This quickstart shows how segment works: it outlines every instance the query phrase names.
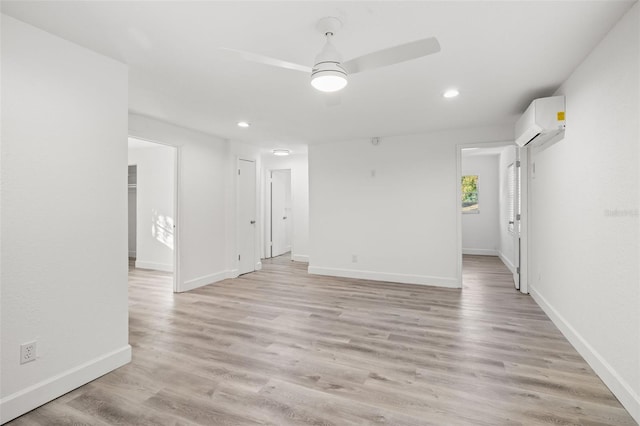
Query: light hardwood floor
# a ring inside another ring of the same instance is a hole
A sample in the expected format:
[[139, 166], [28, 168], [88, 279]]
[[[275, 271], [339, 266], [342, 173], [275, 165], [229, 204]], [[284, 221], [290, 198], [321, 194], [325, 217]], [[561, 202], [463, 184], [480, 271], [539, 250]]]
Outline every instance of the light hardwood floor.
[[300, 424], [323, 425], [381, 424], [402, 425], [635, 425], [626, 411], [530, 297], [514, 290], [509, 272], [496, 257], [465, 256], [463, 290], [334, 278], [307, 275], [306, 265], [279, 258], [263, 262], [264, 270], [181, 294], [172, 294], [170, 274], [132, 269], [130, 273], [130, 339], [133, 349], [133, 362], [15, 420], [12, 425], [90, 424], [95, 425], [189, 425]]

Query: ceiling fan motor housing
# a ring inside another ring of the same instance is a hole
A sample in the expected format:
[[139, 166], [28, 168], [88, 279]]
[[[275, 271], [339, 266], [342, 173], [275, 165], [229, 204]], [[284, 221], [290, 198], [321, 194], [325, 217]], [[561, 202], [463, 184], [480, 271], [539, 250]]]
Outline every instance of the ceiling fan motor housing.
[[326, 42], [322, 50], [316, 57], [312, 75], [318, 72], [332, 71], [341, 72], [346, 77], [347, 73], [345, 69], [341, 64], [342, 58], [340, 54], [331, 42], [332, 33], [326, 33]]
[[347, 73], [340, 63], [335, 61], [326, 61], [317, 63], [313, 68], [311, 76], [312, 78], [330, 74], [335, 75], [339, 75], [345, 78], [347, 77]]

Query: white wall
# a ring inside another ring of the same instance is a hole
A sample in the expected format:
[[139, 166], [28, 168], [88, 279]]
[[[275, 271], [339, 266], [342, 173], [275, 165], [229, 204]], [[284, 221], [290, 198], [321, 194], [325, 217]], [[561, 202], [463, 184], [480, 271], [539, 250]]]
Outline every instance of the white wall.
[[310, 220], [310, 273], [454, 287], [462, 285], [459, 270], [458, 229], [459, 181], [457, 177], [457, 144], [511, 140], [514, 130], [509, 126], [493, 128], [470, 129], [409, 136], [385, 137], [378, 146], [373, 146], [368, 139], [309, 146]]
[[513, 274], [516, 268], [515, 264], [514, 237], [513, 233], [509, 232], [508, 226], [511, 219], [509, 216], [509, 195], [508, 190], [509, 186], [508, 177], [508, 168], [510, 164], [514, 164], [516, 160], [516, 149], [514, 145], [510, 147], [505, 147], [500, 154], [499, 159], [499, 215], [498, 220], [499, 242], [498, 254], [504, 263]]
[[556, 93], [566, 95], [567, 128], [564, 140], [532, 153], [535, 166], [535, 174], [532, 182], [530, 291], [534, 297], [634, 417], [640, 422], [640, 360], [639, 189], [639, 61], [639, 7], [637, 3], [574, 72]]
[[227, 235], [225, 202], [228, 167], [228, 142], [212, 136], [136, 114], [129, 114], [129, 133], [131, 137], [178, 147], [178, 192], [178, 208], [177, 237], [180, 241], [178, 287], [181, 292], [227, 278], [228, 272], [226, 239]]
[[[267, 174], [270, 170], [285, 169], [291, 170], [292, 226], [292, 248], [291, 252], [292, 260], [299, 261], [308, 262], [309, 258], [309, 180], [308, 157], [307, 153], [299, 153], [284, 157], [278, 157], [268, 153], [262, 155], [263, 182], [268, 182]], [[266, 243], [268, 240], [268, 226], [264, 226], [264, 231], [262, 257], [265, 257]], [[264, 191], [266, 200], [267, 189], [265, 184]], [[265, 212], [263, 217], [267, 218], [268, 214]], [[264, 223], [268, 223], [266, 218]]]
[[479, 211], [475, 213], [462, 214], [462, 254], [491, 255], [496, 256], [497, 254], [499, 236], [498, 223], [499, 200], [498, 195], [498, 155], [466, 155], [463, 151], [462, 164], [462, 175], [478, 175]]
[[[131, 351], [128, 341], [127, 251], [127, 67], [121, 64], [2, 14], [2, 130], [1, 163], [2, 193], [1, 311], [0, 422], [5, 422], [108, 372], [130, 361]], [[20, 365], [20, 344], [36, 340], [37, 360]]]
[[129, 148], [128, 153], [129, 165], [137, 165], [137, 186], [136, 233], [137, 255], [135, 264], [136, 268], [152, 269], [170, 272], [174, 270], [174, 195], [175, 173], [175, 148], [158, 144], [148, 144], [152, 147]]

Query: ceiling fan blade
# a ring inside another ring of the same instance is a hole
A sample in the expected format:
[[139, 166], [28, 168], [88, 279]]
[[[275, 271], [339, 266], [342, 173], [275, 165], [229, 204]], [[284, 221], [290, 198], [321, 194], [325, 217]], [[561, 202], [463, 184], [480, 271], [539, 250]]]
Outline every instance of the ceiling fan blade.
[[330, 92], [328, 93], [324, 93], [322, 94], [325, 100], [325, 105], [328, 107], [333, 107], [341, 105], [342, 101], [341, 97], [340, 92]]
[[347, 61], [342, 64], [347, 70], [351, 74], [378, 68], [418, 58], [439, 52], [441, 50], [439, 42], [435, 37], [415, 41], [367, 54]]
[[225, 51], [230, 52], [239, 56], [245, 60], [282, 68], [305, 72], [310, 74], [312, 72], [312, 68], [310, 67], [269, 57], [249, 52], [234, 49], [226, 48], [219, 48]]

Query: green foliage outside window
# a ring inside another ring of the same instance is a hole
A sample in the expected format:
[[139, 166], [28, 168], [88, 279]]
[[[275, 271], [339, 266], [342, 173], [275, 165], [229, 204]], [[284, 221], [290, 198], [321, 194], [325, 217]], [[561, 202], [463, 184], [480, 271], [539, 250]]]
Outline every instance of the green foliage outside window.
[[462, 209], [463, 213], [478, 212], [478, 175], [469, 175], [464, 177], [463, 175], [461, 184], [462, 190]]

